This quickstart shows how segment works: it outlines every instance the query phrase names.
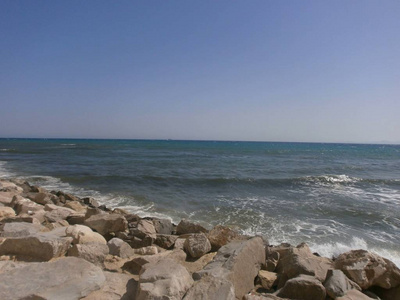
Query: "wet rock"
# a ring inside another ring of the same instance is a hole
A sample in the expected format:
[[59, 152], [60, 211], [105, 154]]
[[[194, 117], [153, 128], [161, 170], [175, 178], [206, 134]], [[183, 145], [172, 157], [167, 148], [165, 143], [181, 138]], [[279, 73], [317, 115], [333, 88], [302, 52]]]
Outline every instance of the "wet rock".
[[260, 280], [263, 287], [264, 288], [268, 290], [269, 290], [276, 286], [278, 282], [278, 274], [276, 273], [263, 270], [260, 270], [258, 274], [258, 276]]
[[111, 255], [115, 255], [120, 257], [123, 258], [128, 258], [134, 255], [134, 251], [130, 246], [129, 244], [118, 238], [114, 238], [107, 242], [109, 248], [109, 252]]
[[324, 283], [324, 286], [328, 295], [332, 298], [334, 299], [338, 297], [344, 296], [348, 291], [352, 289], [356, 289], [360, 291], [361, 289], [358, 285], [347, 278], [344, 273], [340, 270], [328, 270], [326, 279]]
[[387, 289], [389, 289], [400, 285], [400, 271], [393, 262], [377, 255], [364, 250], [354, 250], [341, 254], [335, 261], [335, 267], [343, 271], [345, 275], [358, 284], [363, 289], [367, 289], [372, 286], [378, 286]]
[[178, 225], [176, 230], [178, 235], [193, 233], [205, 233], [209, 232], [205, 228], [198, 224], [193, 223], [187, 220], [183, 219]]
[[185, 242], [184, 244], [184, 248], [185, 250], [190, 256], [194, 258], [198, 258], [211, 251], [211, 246], [210, 242], [207, 237], [204, 233], [199, 233], [201, 234], [194, 234], [188, 237]]
[[265, 262], [265, 250], [262, 238], [255, 237], [248, 240], [240, 241], [235, 241], [221, 247], [214, 259], [200, 271], [193, 274], [193, 278], [197, 281], [189, 291], [185, 299], [196, 299], [202, 295], [203, 299], [213, 299], [215, 293], [223, 299], [232, 299], [232, 291], [235, 298], [240, 299], [254, 287], [254, 281], [261, 267]]
[[155, 239], [155, 244], [165, 249], [168, 249], [172, 248], [175, 242], [178, 238], [179, 237], [175, 235], [157, 234], [156, 241]]
[[83, 203], [91, 207], [99, 207], [99, 204], [94, 198], [90, 197], [84, 197], [86, 198], [82, 198]]
[[153, 299], [182, 299], [182, 298], [193, 283], [193, 279], [185, 268], [173, 260], [169, 259], [164, 259], [153, 264], [150, 264], [140, 276], [136, 300]]
[[301, 275], [298, 277], [290, 279], [285, 283], [284, 287], [277, 292], [277, 296], [285, 298], [286, 297], [291, 299], [304, 300], [325, 300], [326, 294], [325, 288], [319, 280], [312, 276], [306, 275]]
[[223, 246], [232, 241], [235, 240], [243, 238], [237, 231], [225, 226], [220, 225], [216, 225], [207, 235], [212, 247], [212, 251], [216, 251]]
[[82, 225], [71, 225], [73, 226], [68, 226], [66, 229], [66, 236], [72, 237], [73, 239], [72, 243], [75, 244], [84, 244], [95, 243], [107, 245], [107, 242], [103, 236], [96, 232], [93, 232], [92, 229], [86, 226]]
[[94, 243], [90, 243], [92, 244], [77, 244], [72, 246], [68, 251], [67, 255], [81, 258], [94, 264], [99, 266], [103, 266], [105, 259], [109, 252], [108, 246], [104, 244]]
[[99, 289], [104, 285], [105, 277], [100, 268], [82, 259], [72, 257], [68, 257], [52, 262], [33, 264], [0, 274], [0, 299], [6, 300], [17, 299], [57, 299], [61, 300], [74, 299], [79, 299], [87, 295], [91, 292]]
[[106, 235], [107, 233], [123, 231], [127, 230], [127, 223], [126, 219], [122, 216], [117, 214], [97, 214], [99, 215], [94, 215], [89, 218], [85, 220], [84, 224], [89, 227], [101, 234]]
[[267, 248], [266, 255], [266, 270], [271, 272], [275, 271], [276, 268], [278, 264], [280, 257], [280, 255], [278, 251], [271, 251], [268, 246]]

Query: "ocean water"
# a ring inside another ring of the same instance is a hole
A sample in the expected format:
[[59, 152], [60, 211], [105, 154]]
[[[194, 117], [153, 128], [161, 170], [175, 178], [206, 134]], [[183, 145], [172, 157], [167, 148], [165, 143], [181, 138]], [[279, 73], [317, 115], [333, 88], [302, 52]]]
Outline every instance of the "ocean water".
[[400, 266], [400, 145], [319, 144], [313, 143], [233, 142], [194, 141], [116, 140], [0, 139], [0, 177], [22, 177], [34, 184], [43, 186], [51, 190], [63, 190], [82, 196], [90, 195], [110, 207], [121, 207], [140, 215], [168, 218], [177, 223], [182, 218], [188, 218], [209, 227], [217, 224], [236, 225], [243, 233], [264, 235], [272, 244], [287, 242], [295, 245], [301, 242], [307, 242], [313, 250], [324, 256], [330, 257], [352, 249], [367, 249], [390, 259]]

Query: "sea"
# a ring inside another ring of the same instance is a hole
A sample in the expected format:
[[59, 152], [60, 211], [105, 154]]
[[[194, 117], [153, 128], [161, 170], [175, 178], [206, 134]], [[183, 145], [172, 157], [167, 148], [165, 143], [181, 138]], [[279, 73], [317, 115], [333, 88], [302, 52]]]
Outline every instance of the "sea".
[[333, 257], [352, 249], [364, 249], [374, 252], [391, 260], [400, 266], [400, 145], [260, 142], [216, 141], [135, 140], [43, 139], [0, 139], [0, 178], [23, 178], [35, 185], [39, 185], [51, 190], [62, 190], [80, 196], [93, 196], [101, 203], [113, 208], [119, 207], [142, 216], [149, 216], [171, 219], [175, 224], [184, 218], [200, 223], [209, 228], [218, 224], [233, 226], [245, 234], [261, 235], [274, 245], [285, 242], [295, 245], [305, 241], [315, 253], [328, 257]]

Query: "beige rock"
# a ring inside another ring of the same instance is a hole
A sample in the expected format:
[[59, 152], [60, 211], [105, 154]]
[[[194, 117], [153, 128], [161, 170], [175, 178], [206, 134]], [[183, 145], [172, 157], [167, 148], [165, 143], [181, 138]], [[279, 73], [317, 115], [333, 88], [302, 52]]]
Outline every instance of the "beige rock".
[[354, 289], [361, 290], [361, 289], [357, 284], [353, 282], [345, 276], [345, 274], [340, 270], [328, 270], [326, 279], [324, 283], [324, 286], [328, 295], [332, 298], [335, 299], [338, 297], [344, 296], [349, 290]]
[[205, 228], [198, 224], [193, 223], [187, 220], [183, 219], [178, 225], [176, 231], [177, 229], [177, 234], [179, 235], [191, 233], [205, 233], [209, 232]]
[[167, 219], [153, 219], [152, 221], [155, 228], [157, 234], [162, 234], [171, 235], [171, 234], [173, 230], [173, 226], [171, 220]]
[[94, 215], [89, 218], [85, 220], [84, 224], [104, 236], [108, 233], [114, 232], [125, 231], [127, 228], [127, 222], [123, 215], [115, 214], [97, 214], [99, 215]]
[[234, 240], [243, 239], [243, 237], [235, 230], [226, 226], [218, 225], [217, 224], [207, 235], [212, 247], [212, 251], [216, 251], [223, 246], [230, 242]]
[[134, 255], [135, 253], [134, 249], [131, 248], [129, 244], [118, 238], [114, 238], [110, 240], [107, 244], [109, 248], [109, 252], [110, 254], [118, 256], [122, 258], [128, 258]]
[[16, 194], [15, 192], [1, 192], [0, 190], [0, 203], [7, 206], [11, 206], [11, 205], [13, 198]]
[[14, 222], [12, 223], [6, 223], [0, 226], [0, 236], [3, 237], [9, 238], [20, 237], [25, 237], [39, 233], [49, 231], [47, 228], [39, 224], [20, 222]]
[[335, 267], [343, 271], [346, 275], [348, 277], [359, 285], [363, 289], [367, 289], [372, 286], [378, 286], [387, 289], [389, 289], [400, 285], [400, 271], [394, 263], [376, 254], [374, 254], [364, 250], [354, 250], [341, 254], [335, 261]]
[[14, 209], [18, 215], [23, 213], [30, 214], [36, 211], [40, 211], [44, 209], [44, 207], [28, 199], [22, 197], [18, 195], [14, 196], [10, 205], [10, 206], [14, 208]]
[[64, 207], [69, 208], [79, 213], [81, 213], [85, 214], [87, 209], [86, 206], [82, 205], [80, 202], [74, 201], [72, 201], [65, 204]]
[[258, 276], [260, 279], [261, 283], [263, 287], [264, 288], [268, 290], [272, 289], [273, 287], [277, 285], [278, 278], [277, 273], [267, 271], [263, 270], [260, 270], [258, 274]]
[[49, 223], [45, 224], [45, 227], [49, 229], [49, 230], [53, 230], [57, 228], [64, 227], [68, 227], [70, 224], [65, 220], [60, 220], [62, 221], [58, 221], [54, 223]]
[[93, 232], [92, 229], [84, 225], [71, 225], [73, 226], [68, 226], [66, 229], [66, 236], [72, 237], [73, 239], [72, 243], [75, 244], [82, 244], [97, 243], [106, 245], [108, 243], [107, 242], [103, 236], [96, 232]]
[[185, 242], [184, 244], [184, 248], [185, 250], [190, 256], [194, 258], [198, 258], [211, 251], [211, 246], [210, 242], [207, 237], [204, 233], [199, 233], [201, 234], [194, 234], [188, 237]]
[[14, 269], [14, 270], [0, 274], [0, 299], [4, 300], [23, 299], [55, 299], [60, 300], [79, 299], [100, 288], [104, 285], [105, 277], [100, 268], [82, 259], [71, 257], [66, 257], [52, 262], [29, 264], [23, 267]]
[[12, 217], [14, 217], [16, 215], [14, 210], [10, 207], [0, 207], [0, 221], [5, 218]]
[[68, 251], [67, 255], [70, 256], [78, 257], [86, 260], [94, 264], [99, 266], [103, 266], [105, 259], [109, 252], [108, 246], [103, 244], [96, 243], [93, 243], [89, 244], [77, 244], [72, 246]]
[[[359, 291], [352, 289], [354, 290], [349, 290], [344, 296], [336, 298], [335, 300], [373, 300], [373, 298], [371, 298]], [[398, 298], [393, 298], [390, 300], [394, 300]]]
[[180, 300], [193, 283], [193, 279], [192, 278], [186, 269], [175, 261], [170, 259], [164, 259], [153, 264], [150, 264], [140, 276], [136, 298], [137, 300], [154, 299], [163, 299]]
[[153, 246], [146, 246], [148, 247], [137, 248], [139, 249], [134, 249], [134, 253], [141, 255], [154, 255], [158, 253], [158, 251], [157, 247]]
[[165, 249], [170, 249], [175, 243], [175, 242], [178, 238], [178, 236], [174, 235], [157, 234], [156, 241], [155, 239], [155, 244]]
[[155, 240], [156, 238], [156, 231], [152, 221], [150, 220], [142, 219], [137, 223], [137, 227], [135, 228], [130, 229], [130, 233], [134, 236], [139, 238], [142, 239], [149, 237]]
[[271, 272], [275, 271], [276, 267], [278, 264], [280, 257], [280, 253], [277, 251], [271, 251], [267, 246], [266, 257], [266, 270]]
[[291, 299], [304, 300], [325, 300], [326, 294], [325, 288], [319, 280], [312, 276], [306, 275], [300, 275], [300, 276], [290, 279], [285, 283], [284, 287], [277, 292], [277, 296], [282, 297], [286, 297]]
[[10, 181], [9, 181], [4, 180], [0, 181], [0, 191], [5, 192], [14, 192], [19, 193], [23, 192], [23, 190], [22, 188], [18, 186], [14, 183]]

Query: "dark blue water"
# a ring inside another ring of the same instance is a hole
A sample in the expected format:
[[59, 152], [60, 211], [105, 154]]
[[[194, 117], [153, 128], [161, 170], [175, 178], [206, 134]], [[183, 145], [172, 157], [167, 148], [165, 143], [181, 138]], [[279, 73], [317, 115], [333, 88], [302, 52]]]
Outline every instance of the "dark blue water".
[[400, 145], [372, 145], [281, 143], [120, 140], [56, 140], [0, 139], [0, 177], [23, 177], [31, 182], [52, 189], [63, 189], [82, 196], [93, 195], [106, 204], [113, 207], [121, 207], [143, 215], [167, 217], [177, 222], [182, 218], [189, 218], [209, 226], [220, 224], [236, 225], [246, 233], [264, 235], [273, 243], [286, 241], [294, 244], [304, 241], [310, 244], [312, 249], [328, 257], [354, 248], [364, 248], [390, 258], [400, 265]]

